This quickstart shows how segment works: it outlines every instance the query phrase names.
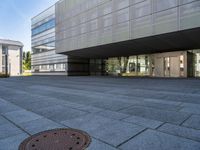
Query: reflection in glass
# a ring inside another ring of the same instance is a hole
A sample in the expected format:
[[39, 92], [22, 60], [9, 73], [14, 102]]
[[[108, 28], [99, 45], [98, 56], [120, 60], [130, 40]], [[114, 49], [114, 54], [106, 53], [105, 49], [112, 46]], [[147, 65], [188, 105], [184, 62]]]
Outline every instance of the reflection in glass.
[[107, 59], [106, 64], [106, 71], [109, 75], [113, 75], [130, 76], [146, 76], [150, 75], [150, 57], [147, 55], [140, 55], [138, 56], [133, 56], [123, 57], [119, 57], [111, 58]]

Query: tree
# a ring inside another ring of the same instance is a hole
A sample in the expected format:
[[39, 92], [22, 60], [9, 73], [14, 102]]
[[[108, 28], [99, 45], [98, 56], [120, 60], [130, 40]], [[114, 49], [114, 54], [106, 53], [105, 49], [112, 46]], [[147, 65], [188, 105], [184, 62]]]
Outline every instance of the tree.
[[31, 70], [31, 54], [28, 50], [28, 52], [23, 52], [23, 69], [26, 70]]

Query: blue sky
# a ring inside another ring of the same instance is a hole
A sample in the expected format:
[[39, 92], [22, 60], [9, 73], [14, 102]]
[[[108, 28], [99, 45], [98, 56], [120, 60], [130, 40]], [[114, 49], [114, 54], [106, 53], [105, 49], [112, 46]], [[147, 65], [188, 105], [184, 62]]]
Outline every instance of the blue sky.
[[59, 0], [2, 0], [0, 4], [0, 38], [2, 38], [16, 40], [23, 42], [24, 46], [24, 50], [27, 51], [31, 50], [31, 18], [33, 17], [42, 11], [51, 6]]

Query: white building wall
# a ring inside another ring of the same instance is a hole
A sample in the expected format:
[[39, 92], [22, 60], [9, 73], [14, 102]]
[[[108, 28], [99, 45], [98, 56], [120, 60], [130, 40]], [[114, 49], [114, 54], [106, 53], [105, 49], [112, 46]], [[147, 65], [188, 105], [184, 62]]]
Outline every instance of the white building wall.
[[19, 76], [20, 74], [20, 49], [15, 50], [11, 49], [9, 49], [8, 52], [8, 71], [10, 74], [10, 76]]
[[2, 71], [2, 45], [0, 43], [0, 74]]

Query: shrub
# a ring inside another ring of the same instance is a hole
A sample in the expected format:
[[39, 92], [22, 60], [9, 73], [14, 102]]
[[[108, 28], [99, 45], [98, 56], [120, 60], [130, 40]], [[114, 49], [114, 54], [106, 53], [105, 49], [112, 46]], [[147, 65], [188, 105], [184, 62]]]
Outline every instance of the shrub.
[[4, 73], [0, 73], [0, 78], [7, 78], [11, 76], [8, 74], [7, 75]]

